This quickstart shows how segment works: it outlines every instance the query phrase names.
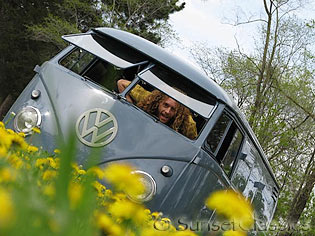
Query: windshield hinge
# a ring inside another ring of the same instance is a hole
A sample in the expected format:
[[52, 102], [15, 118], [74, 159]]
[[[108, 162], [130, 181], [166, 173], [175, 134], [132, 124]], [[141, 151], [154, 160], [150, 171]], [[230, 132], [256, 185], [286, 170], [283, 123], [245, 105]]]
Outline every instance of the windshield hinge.
[[33, 70], [37, 73], [39, 73], [41, 69], [42, 68], [38, 65], [36, 65]]

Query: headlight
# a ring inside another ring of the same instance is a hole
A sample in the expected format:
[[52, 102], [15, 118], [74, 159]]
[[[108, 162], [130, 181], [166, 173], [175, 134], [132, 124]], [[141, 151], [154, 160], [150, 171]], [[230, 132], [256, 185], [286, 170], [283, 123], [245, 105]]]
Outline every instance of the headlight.
[[14, 120], [14, 127], [17, 132], [22, 132], [26, 134], [29, 134], [32, 130], [35, 127], [39, 126], [41, 122], [41, 115], [38, 109], [31, 106], [26, 106], [28, 107], [24, 107], [16, 116]]
[[135, 173], [140, 176], [140, 180], [143, 184], [145, 188], [145, 190], [143, 194], [141, 194], [134, 196], [128, 195], [128, 197], [132, 200], [136, 202], [144, 202], [148, 201], [152, 199], [156, 193], [156, 183], [152, 176], [147, 173], [146, 172], [137, 170], [132, 172]]

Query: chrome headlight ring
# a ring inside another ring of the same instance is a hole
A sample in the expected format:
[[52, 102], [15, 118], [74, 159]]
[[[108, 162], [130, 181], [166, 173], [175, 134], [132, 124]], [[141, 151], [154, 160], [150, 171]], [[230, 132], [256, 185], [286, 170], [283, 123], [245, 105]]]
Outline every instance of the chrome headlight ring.
[[14, 120], [14, 128], [16, 132], [22, 132], [26, 134], [27, 135], [31, 133], [33, 128], [36, 127], [38, 127], [41, 123], [42, 120], [40, 111], [36, 108], [32, 106], [27, 106], [21, 109], [15, 117]]
[[145, 187], [145, 192], [136, 196], [132, 196], [128, 195], [129, 198], [133, 201], [140, 203], [146, 202], [150, 200], [155, 196], [156, 192], [156, 187], [157, 189], [156, 183], [153, 177], [149, 174], [143, 171], [137, 170], [131, 172], [137, 174], [140, 176], [140, 180], [143, 184]]

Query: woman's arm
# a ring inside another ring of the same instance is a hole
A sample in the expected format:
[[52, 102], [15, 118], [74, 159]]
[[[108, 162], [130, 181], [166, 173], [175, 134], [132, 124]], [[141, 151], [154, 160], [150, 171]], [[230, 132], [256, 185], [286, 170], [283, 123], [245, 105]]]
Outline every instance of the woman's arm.
[[[137, 104], [140, 101], [144, 99], [152, 93], [148, 91], [139, 85], [136, 85], [130, 92], [130, 93], [126, 95], [126, 98], [129, 102]], [[121, 79], [117, 81], [117, 86], [120, 93], [124, 91], [130, 84], [131, 82], [127, 80]]]
[[[121, 93], [129, 86], [131, 82], [127, 80], [123, 79], [121, 79], [117, 81], [117, 85], [119, 93]], [[127, 101], [130, 101], [128, 102], [133, 103], [133, 101], [130, 95], [128, 93], [126, 96]]]

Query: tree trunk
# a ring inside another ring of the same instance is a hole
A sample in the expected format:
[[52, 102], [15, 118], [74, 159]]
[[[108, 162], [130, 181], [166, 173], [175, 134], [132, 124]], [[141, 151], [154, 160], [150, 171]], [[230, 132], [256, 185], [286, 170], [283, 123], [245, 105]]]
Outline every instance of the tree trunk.
[[[299, 189], [294, 198], [288, 215], [288, 226], [289, 230], [279, 235], [282, 236], [288, 236], [293, 235], [294, 229], [296, 226], [302, 214], [307, 202], [309, 199], [311, 195], [313, 189], [315, 185], [315, 172], [314, 165], [312, 162], [312, 168], [309, 173], [305, 180], [305, 182], [304, 186]], [[314, 160], [315, 150], [315, 148], [312, 154], [311, 160]]]
[[6, 114], [8, 110], [9, 110], [11, 106], [14, 101], [13, 100], [13, 96], [10, 94], [8, 94], [0, 106], [0, 120], [2, 120]]

